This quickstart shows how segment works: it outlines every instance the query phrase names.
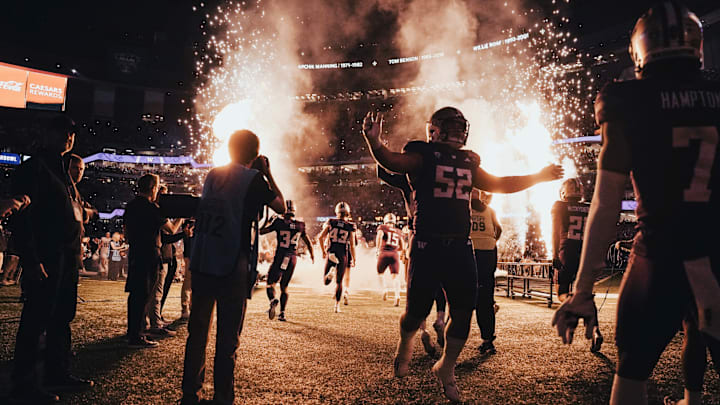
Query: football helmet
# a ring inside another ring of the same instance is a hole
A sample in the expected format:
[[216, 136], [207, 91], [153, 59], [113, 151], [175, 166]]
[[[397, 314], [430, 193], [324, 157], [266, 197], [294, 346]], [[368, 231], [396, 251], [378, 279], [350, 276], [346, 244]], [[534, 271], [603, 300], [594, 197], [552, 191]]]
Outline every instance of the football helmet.
[[675, 1], [664, 1], [653, 6], [638, 19], [631, 34], [630, 40], [629, 53], [635, 65], [635, 70], [638, 77], [647, 64], [660, 60], [673, 59], [696, 59], [701, 66], [703, 58], [702, 48], [703, 44], [702, 25], [698, 17], [684, 6]]
[[466, 144], [469, 132], [469, 124], [460, 110], [453, 107], [445, 107], [434, 112], [426, 125], [426, 134], [428, 142], [446, 143], [462, 147]]
[[568, 198], [575, 197], [580, 198], [582, 195], [582, 187], [580, 182], [575, 178], [571, 178], [564, 181], [561, 186], [560, 191], [560, 196], [561, 200], [567, 200]]
[[392, 213], [388, 213], [384, 216], [383, 221], [383, 223], [386, 224], [396, 224], [397, 221], [396, 216], [396, 215]]
[[287, 200], [285, 201], [286, 209], [286, 215], [294, 216], [295, 214], [295, 205], [293, 200]]
[[335, 211], [336, 215], [341, 217], [344, 216], [350, 216], [350, 208], [347, 202], [339, 202], [335, 207]]

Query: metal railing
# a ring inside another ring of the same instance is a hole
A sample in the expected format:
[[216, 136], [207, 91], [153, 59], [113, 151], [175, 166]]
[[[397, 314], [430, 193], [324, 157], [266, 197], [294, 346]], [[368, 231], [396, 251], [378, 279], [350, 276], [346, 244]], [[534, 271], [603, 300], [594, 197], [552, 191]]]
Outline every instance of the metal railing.
[[551, 262], [530, 262], [526, 263], [518, 262], [498, 262], [498, 269], [506, 271], [507, 275], [505, 286], [506, 296], [513, 299], [518, 295], [524, 298], [537, 298], [546, 299], [548, 307], [551, 307], [553, 302], [554, 286], [556, 282], [554, 278], [555, 277]]

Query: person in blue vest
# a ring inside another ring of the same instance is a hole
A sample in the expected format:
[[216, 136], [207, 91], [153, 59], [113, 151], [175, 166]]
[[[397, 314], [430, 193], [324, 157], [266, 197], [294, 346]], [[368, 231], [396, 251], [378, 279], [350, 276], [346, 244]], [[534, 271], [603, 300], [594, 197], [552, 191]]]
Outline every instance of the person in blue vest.
[[255, 281], [250, 279], [254, 269], [256, 259], [251, 253], [251, 230], [262, 209], [267, 205], [280, 215], [285, 212], [284, 199], [270, 171], [268, 158], [259, 154], [259, 139], [253, 132], [243, 129], [233, 133], [228, 141], [231, 163], [212, 169], [206, 177], [196, 218], [193, 247], [190, 263], [192, 278], [192, 295], [182, 383], [183, 396], [180, 404], [197, 404], [204, 384], [206, 349], [213, 310], [217, 305], [217, 329], [214, 368], [214, 404], [232, 405], [234, 401], [234, 365], [251, 285]]

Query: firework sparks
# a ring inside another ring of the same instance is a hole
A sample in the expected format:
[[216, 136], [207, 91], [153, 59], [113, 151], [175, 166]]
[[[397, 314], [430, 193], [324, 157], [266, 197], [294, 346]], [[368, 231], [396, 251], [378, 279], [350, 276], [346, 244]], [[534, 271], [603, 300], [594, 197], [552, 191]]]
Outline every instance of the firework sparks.
[[[491, 51], [462, 53], [447, 52], [451, 56], [421, 63], [419, 76], [408, 85], [429, 90], [395, 104], [405, 118], [389, 115], [389, 127], [416, 128], [418, 122], [424, 122], [428, 112], [445, 105], [455, 105], [463, 111], [471, 123], [471, 134], [468, 147], [481, 154], [483, 168], [496, 175], [517, 175], [536, 171], [551, 162], [562, 162], [567, 177], [577, 176], [575, 149], [569, 146], [552, 147], [553, 140], [583, 135], [594, 94], [594, 80], [573, 47], [576, 39], [564, 30], [569, 21], [558, 8], [548, 18], [536, 10], [520, 11], [506, 5], [508, 15], [523, 16], [522, 29], [498, 29], [493, 33], [484, 28], [484, 34], [508, 38], [527, 33], [529, 40], [507, 42]], [[190, 126], [200, 159], [219, 165], [228, 162], [226, 140], [235, 129], [249, 128], [261, 137], [261, 153], [268, 155], [283, 189], [290, 190], [305, 182], [299, 176], [292, 155], [320, 156], [322, 150], [293, 150], [293, 141], [314, 130], [315, 119], [302, 113], [303, 105], [294, 97], [313, 87], [297, 68], [297, 33], [291, 23], [299, 17], [276, 12], [266, 13], [266, 5], [259, 0], [253, 2], [228, 2], [211, 10], [202, 2], [195, 8], [204, 17], [200, 28], [205, 41], [197, 46], [196, 75], [200, 82], [193, 105], [195, 114]], [[505, 225], [516, 229], [505, 233], [500, 245], [508, 250], [524, 250], [527, 234], [546, 251], [545, 241], [550, 241], [550, 207], [557, 198], [560, 181], [537, 186], [517, 195], [497, 196], [495, 205]], [[467, 36], [449, 30], [450, 39], [428, 37], [426, 27], [401, 29], [404, 38], [412, 37], [414, 44], [428, 43], [428, 49], [412, 51], [430, 55], [440, 47], [459, 49], [473, 42], [479, 27], [466, 17], [472, 14], [463, 2], [454, 2], [449, 7], [458, 7], [444, 14], [450, 21], [435, 22], [448, 27], [461, 20], [468, 30]], [[416, 19], [399, 11], [398, 21], [411, 26]], [[401, 137], [411, 139], [415, 136], [400, 129]], [[533, 226], [540, 227], [536, 235], [527, 232]], [[415, 124], [409, 125], [403, 120], [412, 120]]]

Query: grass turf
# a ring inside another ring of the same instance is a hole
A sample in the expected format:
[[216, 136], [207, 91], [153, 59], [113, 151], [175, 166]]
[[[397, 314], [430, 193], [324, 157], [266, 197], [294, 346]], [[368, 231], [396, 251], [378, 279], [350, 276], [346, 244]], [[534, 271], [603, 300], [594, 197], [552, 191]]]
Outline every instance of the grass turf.
[[[391, 403], [442, 403], [447, 402], [429, 372], [434, 360], [426, 356], [418, 339], [409, 377], [393, 379], [391, 365], [398, 334], [398, 320], [402, 310], [373, 292], [357, 292], [340, 314], [332, 313], [331, 291], [291, 286], [286, 323], [267, 320], [267, 298], [259, 289], [249, 304], [235, 371], [236, 403], [248, 404]], [[481, 340], [475, 323], [456, 370], [458, 384], [467, 403], [494, 404], [598, 404], [608, 403], [616, 358], [613, 328], [616, 299], [607, 299], [600, 312], [601, 329], [606, 342], [599, 355], [590, 354], [588, 341], [581, 337], [571, 346], [562, 346], [549, 324], [553, 312], [540, 300], [512, 300], [497, 296], [500, 309], [497, 315], [497, 355], [481, 357], [476, 350]], [[179, 399], [186, 329], [180, 326], [177, 337], [162, 340], [159, 349], [130, 350], [123, 339], [126, 322], [126, 296], [122, 283], [82, 279], [79, 289], [81, 301], [72, 327], [75, 356], [73, 369], [75, 374], [95, 379], [97, 387], [85, 392], [63, 395], [63, 402], [75, 404], [169, 404]], [[21, 310], [18, 287], [3, 287], [0, 291], [0, 404], [8, 390], [15, 336]], [[680, 398], [683, 388], [680, 354], [681, 337], [677, 335], [664, 353], [648, 385], [650, 403], [661, 403], [665, 394]], [[712, 370], [706, 374], [704, 403], [720, 403], [718, 375]], [[164, 311], [167, 320], [179, 317], [179, 284], [174, 284]], [[205, 395], [212, 396], [212, 365], [214, 338], [209, 342]]]

